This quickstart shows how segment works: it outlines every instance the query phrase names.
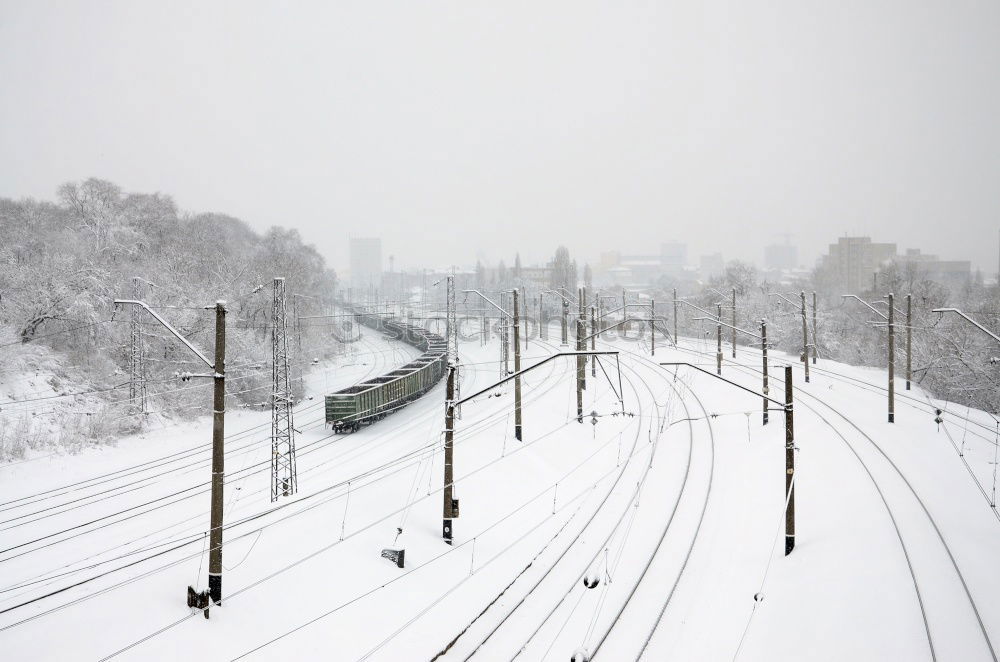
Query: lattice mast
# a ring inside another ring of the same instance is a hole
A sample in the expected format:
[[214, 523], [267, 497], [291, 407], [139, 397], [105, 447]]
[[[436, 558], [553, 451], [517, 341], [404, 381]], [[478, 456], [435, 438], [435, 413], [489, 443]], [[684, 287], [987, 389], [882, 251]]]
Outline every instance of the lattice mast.
[[447, 327], [447, 360], [449, 366], [456, 366], [458, 362], [456, 308], [456, 303], [454, 279], [454, 275], [447, 275], [447, 282], [446, 301], [447, 315], [446, 325]]
[[[145, 378], [144, 357], [141, 328], [143, 309], [139, 306], [130, 306], [130, 342], [129, 365], [129, 398], [132, 409], [137, 413], [146, 413], [147, 400]], [[132, 298], [138, 301], [143, 299], [142, 279], [133, 276], [132, 283]]]
[[[461, 390], [461, 378], [458, 363], [458, 332], [454, 275], [447, 275], [446, 290], [446, 314], [447, 360], [449, 368], [454, 368], [456, 377], [454, 386], [456, 398], [460, 398]], [[455, 409], [455, 416], [461, 420], [461, 406]]]
[[287, 337], [287, 324], [285, 304], [285, 285], [284, 278], [275, 278], [273, 282], [272, 333], [272, 464], [271, 501], [276, 501], [279, 496], [289, 496], [297, 492], [297, 483], [293, 418], [292, 408], [293, 404], [289, 372], [289, 357]]

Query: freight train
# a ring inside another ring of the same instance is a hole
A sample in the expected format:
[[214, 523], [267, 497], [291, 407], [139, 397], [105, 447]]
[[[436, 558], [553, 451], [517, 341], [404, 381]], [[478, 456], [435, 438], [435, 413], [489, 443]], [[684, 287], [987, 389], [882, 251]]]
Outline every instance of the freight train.
[[372, 423], [399, 409], [425, 393], [445, 375], [447, 358], [447, 342], [442, 336], [404, 322], [362, 312], [355, 314], [354, 318], [358, 323], [415, 347], [423, 353], [418, 358], [385, 374], [345, 388], [325, 396], [325, 420], [335, 433], [351, 432], [356, 431], [363, 425]]

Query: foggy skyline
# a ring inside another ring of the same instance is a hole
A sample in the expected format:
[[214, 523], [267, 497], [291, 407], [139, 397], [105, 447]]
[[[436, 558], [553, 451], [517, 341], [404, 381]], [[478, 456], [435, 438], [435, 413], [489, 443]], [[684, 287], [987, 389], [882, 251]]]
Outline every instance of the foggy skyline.
[[385, 264], [393, 254], [397, 268], [470, 264], [480, 253], [491, 261], [544, 262], [561, 243], [581, 262], [596, 262], [600, 252], [655, 253], [663, 241], [685, 242], [690, 264], [708, 252], [762, 264], [764, 247], [790, 235], [807, 267], [839, 236], [861, 234], [949, 259], [969, 259], [987, 274], [996, 272], [999, 201], [993, 189], [1000, 162], [1000, 100], [993, 77], [1000, 63], [1000, 8], [993, 4], [880, 2], [806, 3], [784, 0], [774, 3], [503, 3], [299, 3], [286, 10], [277, 3], [146, 3], [0, 2], [0, 70], [6, 101], [0, 109], [0, 197], [54, 199], [59, 184], [92, 176], [111, 180], [128, 191], [169, 193], [184, 211], [231, 213], [261, 231], [272, 224], [297, 228], [339, 271], [347, 268], [347, 236], [381, 236]]

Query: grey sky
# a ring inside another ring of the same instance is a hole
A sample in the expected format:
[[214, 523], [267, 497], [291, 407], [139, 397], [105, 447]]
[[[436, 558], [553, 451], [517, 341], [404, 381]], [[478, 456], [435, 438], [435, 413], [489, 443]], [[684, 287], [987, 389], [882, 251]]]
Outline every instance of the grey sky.
[[562, 242], [583, 262], [605, 249], [646, 252], [671, 239], [688, 242], [690, 256], [713, 252], [760, 262], [763, 245], [790, 231], [808, 264], [840, 234], [863, 233], [995, 270], [1000, 209], [1000, 2], [956, 0], [770, 0], [766, 2], [332, 2], [23, 2], [0, 1], [0, 196], [53, 198], [58, 183], [97, 175], [131, 190], [168, 192], [187, 210], [229, 212], [260, 228], [276, 224], [296, 227], [337, 266], [345, 265], [347, 234], [380, 235], [398, 265], [467, 263], [480, 249], [491, 259], [543, 260]]

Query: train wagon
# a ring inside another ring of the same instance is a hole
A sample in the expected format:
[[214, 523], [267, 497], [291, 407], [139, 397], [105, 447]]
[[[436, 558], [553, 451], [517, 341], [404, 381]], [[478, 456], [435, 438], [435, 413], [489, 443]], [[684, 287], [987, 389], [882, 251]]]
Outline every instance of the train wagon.
[[363, 425], [370, 424], [386, 416], [427, 392], [444, 376], [447, 352], [447, 343], [443, 337], [416, 326], [399, 321], [358, 312], [354, 317], [358, 323], [406, 343], [420, 350], [423, 354], [412, 361], [385, 374], [339, 390], [325, 396], [325, 422], [337, 433], [356, 431]]

